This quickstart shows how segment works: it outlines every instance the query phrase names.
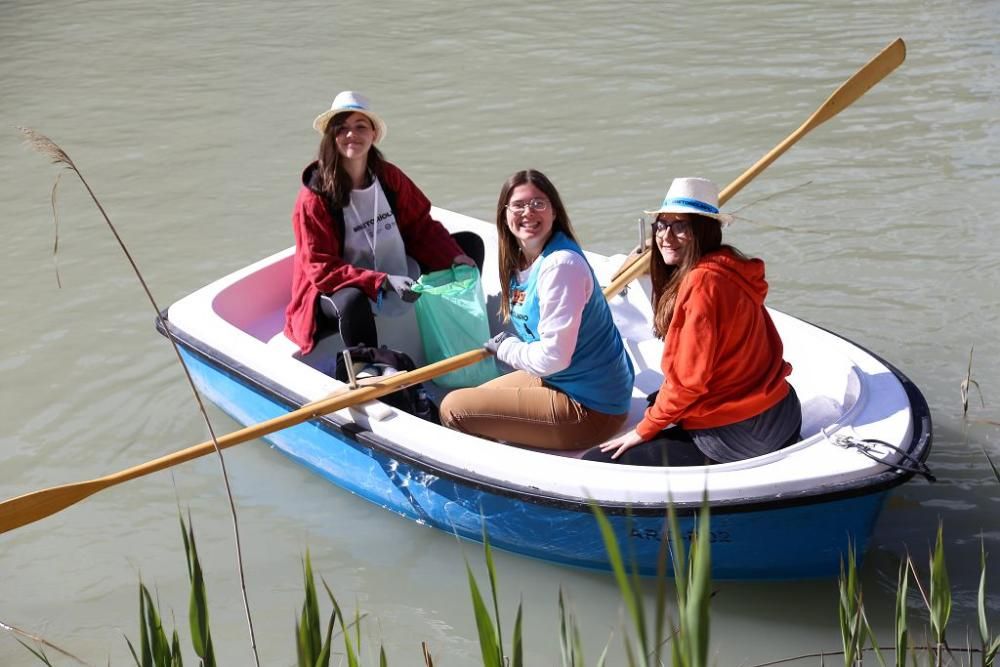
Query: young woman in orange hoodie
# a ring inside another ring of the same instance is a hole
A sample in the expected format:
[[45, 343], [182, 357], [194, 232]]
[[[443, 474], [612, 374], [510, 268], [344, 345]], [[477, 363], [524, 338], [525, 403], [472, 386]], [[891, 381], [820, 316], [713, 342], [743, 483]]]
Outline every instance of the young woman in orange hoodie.
[[781, 339], [763, 303], [767, 292], [763, 261], [746, 257], [735, 248], [722, 244], [722, 228], [732, 217], [718, 211], [718, 186], [705, 179], [675, 178], [659, 210], [646, 212], [656, 216], [652, 226], [655, 236], [650, 261], [654, 333], [665, 342], [661, 363], [664, 381], [637, 428], [587, 451], [585, 459], [640, 465], [692, 465], [729, 462], [766, 454], [800, 440], [801, 408], [795, 392], [786, 379], [792, 368], [784, 359]]

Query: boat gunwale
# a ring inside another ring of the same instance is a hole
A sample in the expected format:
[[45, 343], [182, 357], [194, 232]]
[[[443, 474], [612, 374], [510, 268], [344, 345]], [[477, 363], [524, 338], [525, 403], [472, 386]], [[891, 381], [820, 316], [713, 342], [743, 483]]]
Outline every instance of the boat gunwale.
[[[658, 502], [593, 500], [572, 496], [541, 492], [538, 488], [503, 482], [416, 455], [380, 435], [335, 415], [324, 415], [312, 421], [326, 430], [364, 444], [391, 458], [405, 463], [433, 476], [445, 478], [471, 488], [544, 506], [590, 513], [594, 504], [611, 515], [631, 514], [637, 516], [662, 515], [670, 504], [682, 515], [693, 514], [701, 505], [701, 501], [666, 501]], [[880, 473], [858, 479], [823, 484], [815, 488], [758, 496], [749, 502], [738, 498], [710, 500], [709, 507], [717, 514], [738, 514], [821, 503], [884, 492], [909, 481], [917, 473], [890, 466], [903, 460], [903, 455], [894, 453], [893, 458], [884, 462], [886, 469]], [[165, 310], [156, 323], [157, 330], [164, 335], [164, 324], [176, 342], [243, 384], [292, 410], [307, 404], [308, 400], [208, 344], [188, 334], [169, 320]], [[900, 383], [907, 397], [912, 415], [913, 430], [906, 454], [923, 463], [928, 458], [932, 443], [932, 424], [928, 403], [916, 385], [897, 368], [869, 350], [830, 330], [807, 322], [811, 325], [866, 352], [886, 367]], [[293, 457], [292, 452], [282, 452]]]

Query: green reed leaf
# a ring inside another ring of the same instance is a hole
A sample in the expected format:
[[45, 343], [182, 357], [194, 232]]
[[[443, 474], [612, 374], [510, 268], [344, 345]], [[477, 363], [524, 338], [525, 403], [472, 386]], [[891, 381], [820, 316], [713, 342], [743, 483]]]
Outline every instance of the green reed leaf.
[[673, 570], [678, 607], [682, 608], [685, 604], [687, 593], [687, 584], [686, 563], [687, 559], [683, 536], [680, 529], [678, 517], [673, 503], [671, 494], [668, 499], [668, 509], [667, 514], [669, 526], [669, 537], [671, 549], [670, 554]]
[[[888, 667], [879, 647], [877, 638], [867, 618], [867, 614], [862, 606], [861, 611], [861, 618], [863, 625], [863, 634], [869, 643], [878, 662], [881, 667]], [[863, 653], [864, 648], [862, 640], [862, 644], [859, 648], [859, 656]]]
[[201, 660], [204, 667], [215, 667], [216, 663], [211, 637], [207, 601], [207, 593], [203, 573], [197, 551], [193, 522], [189, 512], [187, 523], [179, 516], [184, 541], [191, 588], [189, 607], [189, 622], [194, 650]]
[[838, 583], [839, 595], [839, 605], [838, 609], [844, 661], [845, 666], [853, 665], [859, 650], [860, 629], [862, 624], [860, 609], [855, 552], [853, 544], [849, 540], [848, 547], [846, 572], [843, 557], [840, 564], [840, 575]]
[[581, 638], [575, 617], [567, 609], [563, 592], [560, 586], [558, 597], [558, 604], [560, 616], [560, 648], [563, 667], [583, 667], [584, 663]]
[[43, 648], [35, 649], [30, 646], [20, 638], [15, 639], [27, 650], [33, 654], [39, 661], [48, 666], [52, 667], [52, 664], [47, 657]]
[[977, 595], [977, 612], [979, 633], [982, 647], [986, 648], [990, 641], [990, 632], [987, 621], [985, 602], [986, 576], [986, 556], [984, 540], [981, 535], [981, 542], [980, 563], [981, 569]]
[[380, 646], [379, 663], [380, 667], [387, 667], [387, 657], [385, 651], [384, 646]]
[[145, 621], [149, 634], [150, 649], [154, 660], [154, 664], [161, 665], [165, 664], [169, 659], [170, 648], [158, 611], [148, 590], [143, 585], [142, 592], [144, 597], [145, 613]]
[[332, 637], [337, 615], [331, 611], [324, 640], [319, 653], [312, 667], [329, 667], [332, 649]]
[[558, 592], [558, 605], [560, 621], [560, 633], [559, 631], [561, 659], [563, 667], [575, 667], [576, 663], [573, 651], [573, 646], [568, 625], [569, 625], [562, 587], [560, 586]]
[[307, 548], [306, 553], [302, 562], [304, 598], [299, 620], [296, 624], [297, 650], [300, 664], [312, 667], [316, 662], [322, 650], [321, 621], [313, 571], [311, 565], [311, 556]]
[[990, 456], [988, 452], [980, 445], [982, 449], [983, 454], [987, 461], [990, 466], [994, 476], [998, 483], [1000, 483], [1000, 470], [997, 465]]
[[357, 650], [357, 656], [359, 661], [362, 654], [361, 622], [361, 617], [360, 610], [356, 605], [355, 609], [354, 626]]
[[668, 617], [667, 606], [667, 564], [670, 549], [668, 538], [670, 530], [666, 517], [663, 526], [663, 533], [660, 537], [658, 551], [656, 575], [656, 596], [654, 616], [654, 642], [653, 665], [659, 665], [662, 661], [662, 650], [664, 643], [664, 628]]
[[512, 650], [511, 661], [512, 667], [523, 667], [524, 663], [523, 654], [522, 621], [522, 613], [523, 601], [519, 601], [515, 619], [513, 634], [511, 652]]
[[[607, 655], [610, 647], [611, 641], [611, 636], [605, 646], [595, 665], [595, 667], [605, 667], [607, 659]], [[580, 663], [580, 667], [584, 666], [582, 654], [581, 652]]]
[[689, 667], [687, 657], [684, 652], [683, 647], [683, 642], [679, 640], [679, 635], [676, 635], [674, 641], [671, 642], [671, 661], [672, 667]]
[[494, 617], [496, 620], [496, 642], [500, 652], [500, 658], [503, 658], [502, 626], [498, 598], [498, 592], [496, 580], [495, 567], [487, 531], [484, 523], [482, 532], [483, 540], [484, 554], [490, 586], [494, 612]]
[[142, 667], [152, 667], [152, 657], [149, 646], [149, 641], [145, 621], [145, 588], [140, 579], [139, 600], [139, 618], [140, 646], [138, 656], [131, 642], [126, 638], [127, 643], [137, 666]]
[[943, 524], [939, 523], [936, 544], [931, 560], [930, 594], [930, 619], [935, 641], [939, 645], [944, 643], [952, 604], [950, 584], [945, 561], [943, 537]]
[[711, 572], [710, 513], [707, 498], [703, 498], [695, 536], [690, 553], [688, 594], [686, 604], [682, 612], [683, 623], [682, 630], [691, 667], [705, 667], [708, 662], [708, 651], [710, 628], [709, 610], [711, 594]]
[[993, 667], [997, 662], [997, 658], [1000, 653], [1000, 636], [994, 638], [992, 642], [983, 648], [983, 654], [982, 663], [983, 667]]
[[[595, 502], [590, 501], [591, 508], [599, 527], [608, 557], [626, 609], [632, 620], [639, 638], [639, 644], [641, 648], [638, 665], [646, 667], [645, 632], [642, 604], [639, 589], [635, 588], [624, 566], [618, 543], [610, 523], [602, 510]], [[630, 658], [630, 664], [636, 664], [634, 656]], [[630, 652], [629, 643], [625, 641], [626, 649]]]
[[308, 654], [308, 649], [307, 630], [301, 623], [299, 618], [295, 618], [295, 635], [297, 667], [309, 667]]
[[908, 648], [907, 600], [909, 577], [909, 555], [901, 562], [897, 580], [895, 607], [895, 620], [894, 624], [895, 636], [894, 644], [896, 657], [895, 662], [896, 667], [905, 667]]
[[172, 634], [171, 645], [171, 654], [172, 658], [171, 667], [183, 667], [182, 653], [181, 649], [179, 636], [177, 630], [175, 629]]
[[467, 573], [481, 651], [484, 667], [503, 667], [503, 661], [501, 655], [501, 650], [497, 642], [497, 633], [468, 562], [466, 562]]
[[[352, 642], [350, 634], [345, 624], [344, 617], [338, 602], [332, 592], [326, 581], [324, 579], [322, 582], [329, 598], [334, 606], [334, 616], [339, 619], [344, 640], [345, 650], [347, 658], [347, 663], [349, 667], [358, 667], [360, 663]], [[357, 634], [359, 649], [360, 652], [360, 622], [356, 615]], [[331, 624], [333, 621], [333, 617], [331, 617]]]
[[[629, 667], [638, 667], [640, 663], [637, 660], [634, 654], [631, 644], [627, 639], [628, 639], [627, 635], [623, 635], [623, 640], [626, 653], [627, 663]], [[643, 659], [641, 664], [645, 664], [644, 656], [639, 656]]]

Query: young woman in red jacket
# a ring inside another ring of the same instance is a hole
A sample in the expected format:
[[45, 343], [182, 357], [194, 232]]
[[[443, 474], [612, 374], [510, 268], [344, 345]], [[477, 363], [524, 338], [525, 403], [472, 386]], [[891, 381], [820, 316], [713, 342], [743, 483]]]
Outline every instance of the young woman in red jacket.
[[692, 465], [729, 462], [766, 454], [799, 441], [802, 410], [795, 392], [786, 379], [792, 368], [783, 358], [783, 344], [764, 305], [767, 288], [762, 260], [747, 258], [735, 248], [722, 244], [722, 228], [732, 217], [718, 211], [718, 186], [704, 179], [675, 178], [659, 210], [646, 212], [656, 216], [653, 226], [655, 237], [650, 260], [654, 333], [664, 341], [661, 367], [665, 379], [641, 422], [632, 431], [587, 451], [586, 459], [640, 465]]
[[418, 295], [409, 289], [420, 272], [439, 270], [458, 264], [482, 266], [484, 251], [482, 240], [472, 233], [449, 234], [442, 224], [430, 217], [430, 201], [400, 169], [385, 160], [375, 145], [386, 137], [387, 127], [364, 96], [352, 91], [338, 93], [330, 109], [317, 117], [312, 125], [322, 136], [317, 159], [306, 168], [292, 217], [296, 245], [293, 265], [291, 299], [286, 309], [285, 335], [298, 345], [303, 354], [311, 352], [317, 338], [339, 331], [346, 346], [378, 346], [375, 318], [402, 315]]

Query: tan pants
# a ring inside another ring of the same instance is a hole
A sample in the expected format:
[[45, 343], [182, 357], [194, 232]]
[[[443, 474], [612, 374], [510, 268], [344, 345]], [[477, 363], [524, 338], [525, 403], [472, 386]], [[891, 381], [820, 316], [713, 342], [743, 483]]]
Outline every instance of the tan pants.
[[523, 371], [515, 371], [474, 388], [457, 389], [447, 395], [440, 406], [441, 424], [462, 432], [502, 442], [536, 448], [559, 450], [581, 449], [603, 442], [617, 433], [625, 423], [628, 414], [610, 415], [585, 408], [564, 393], [543, 384], [542, 380]]

